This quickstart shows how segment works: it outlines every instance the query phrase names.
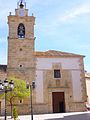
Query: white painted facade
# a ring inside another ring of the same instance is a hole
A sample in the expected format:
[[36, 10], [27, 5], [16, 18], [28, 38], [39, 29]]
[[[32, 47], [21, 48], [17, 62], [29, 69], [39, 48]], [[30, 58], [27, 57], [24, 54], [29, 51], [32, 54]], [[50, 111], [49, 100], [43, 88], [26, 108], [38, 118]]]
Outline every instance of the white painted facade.
[[36, 77], [37, 75], [36, 80], [36, 92], [37, 90], [36, 95], [36, 102], [39, 103], [43, 103], [43, 71], [41, 70], [42, 71], [38, 70], [36, 72]]
[[80, 69], [79, 66], [79, 58], [37, 58], [37, 64], [36, 68], [39, 69], [52, 69], [52, 63], [61, 63], [62, 69]]
[[82, 97], [81, 90], [81, 85], [80, 78], [81, 80], [80, 75], [80, 58], [72, 57], [68, 58], [70, 57], [66, 58], [68, 57], [64, 58], [37, 58], [36, 69], [36, 77], [37, 75], [36, 80], [36, 85], [37, 83], [36, 92], [37, 90], [36, 95], [36, 100], [37, 102], [41, 102], [42, 103], [44, 99], [43, 98], [43, 85], [44, 87], [43, 82], [43, 71], [46, 70], [51, 70], [52, 68], [52, 64], [56, 63], [60, 63], [60, 65], [62, 69], [66, 69], [70, 71], [71, 71], [72, 80], [73, 92], [73, 96], [74, 102], [81, 101]]
[[87, 104], [90, 104], [90, 75], [89, 73], [88, 78], [86, 78], [86, 84], [87, 96]]
[[80, 76], [80, 71], [72, 71], [72, 79], [73, 93], [73, 97], [75, 102], [81, 101], [82, 99], [81, 87]]

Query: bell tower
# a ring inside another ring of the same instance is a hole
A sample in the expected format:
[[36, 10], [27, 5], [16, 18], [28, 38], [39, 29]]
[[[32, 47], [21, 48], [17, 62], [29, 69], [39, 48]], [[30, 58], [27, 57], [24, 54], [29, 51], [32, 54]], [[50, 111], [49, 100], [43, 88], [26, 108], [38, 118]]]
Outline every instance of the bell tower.
[[28, 15], [28, 9], [26, 9], [26, 2], [24, 0], [20, 0], [17, 4], [17, 9], [15, 9], [15, 15], [10, 14], [8, 17], [9, 36], [8, 37], [8, 66], [7, 70], [8, 74], [8, 77], [13, 77], [29, 81], [30, 82], [34, 80], [35, 80], [35, 65], [34, 48], [34, 42], [35, 40], [34, 33], [35, 17], [33, 15], [31, 16]]

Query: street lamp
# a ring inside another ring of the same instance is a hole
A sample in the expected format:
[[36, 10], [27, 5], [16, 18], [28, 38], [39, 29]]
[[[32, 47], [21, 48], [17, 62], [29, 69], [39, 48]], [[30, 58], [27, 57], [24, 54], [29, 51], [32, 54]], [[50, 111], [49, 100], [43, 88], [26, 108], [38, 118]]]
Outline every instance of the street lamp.
[[5, 120], [7, 119], [6, 107], [6, 103], [7, 93], [8, 92], [12, 91], [14, 87], [14, 83], [12, 79], [9, 83], [7, 79], [5, 79], [3, 83], [0, 79], [0, 92], [4, 93], [3, 92], [5, 93]]
[[32, 91], [35, 87], [35, 80], [34, 82], [33, 80], [31, 84], [27, 83], [26, 86], [28, 90], [30, 87], [30, 98], [31, 102], [30, 100], [31, 108], [31, 120], [33, 120], [33, 111], [32, 98]]

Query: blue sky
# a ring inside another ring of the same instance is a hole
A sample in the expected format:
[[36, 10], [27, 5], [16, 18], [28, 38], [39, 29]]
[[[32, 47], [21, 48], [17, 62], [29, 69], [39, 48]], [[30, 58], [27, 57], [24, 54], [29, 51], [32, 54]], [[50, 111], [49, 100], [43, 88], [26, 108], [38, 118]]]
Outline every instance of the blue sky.
[[[35, 33], [36, 40], [35, 43], [35, 49], [37, 50], [44, 51], [52, 49], [52, 50], [56, 50], [78, 54], [84, 55], [86, 56], [84, 59], [85, 71], [86, 69], [89, 73], [90, 71], [90, 27], [90, 0], [26, 0], [27, 6], [27, 7], [29, 10], [29, 15], [31, 15], [33, 13], [36, 18]], [[1, 13], [0, 22], [0, 64], [7, 64], [7, 40], [8, 32], [7, 17], [9, 14], [9, 12], [12, 12], [12, 14], [15, 14], [15, 8], [17, 8], [17, 1], [19, 0], [7, 0], [0, 0], [0, 15]]]

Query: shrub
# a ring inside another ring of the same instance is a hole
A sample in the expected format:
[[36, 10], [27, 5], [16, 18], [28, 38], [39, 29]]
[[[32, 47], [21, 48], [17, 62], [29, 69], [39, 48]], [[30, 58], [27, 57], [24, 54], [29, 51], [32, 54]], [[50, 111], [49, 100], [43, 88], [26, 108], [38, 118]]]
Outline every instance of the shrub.
[[13, 110], [13, 116], [14, 120], [16, 120], [17, 117], [18, 119], [18, 115], [16, 107], [14, 107]]

